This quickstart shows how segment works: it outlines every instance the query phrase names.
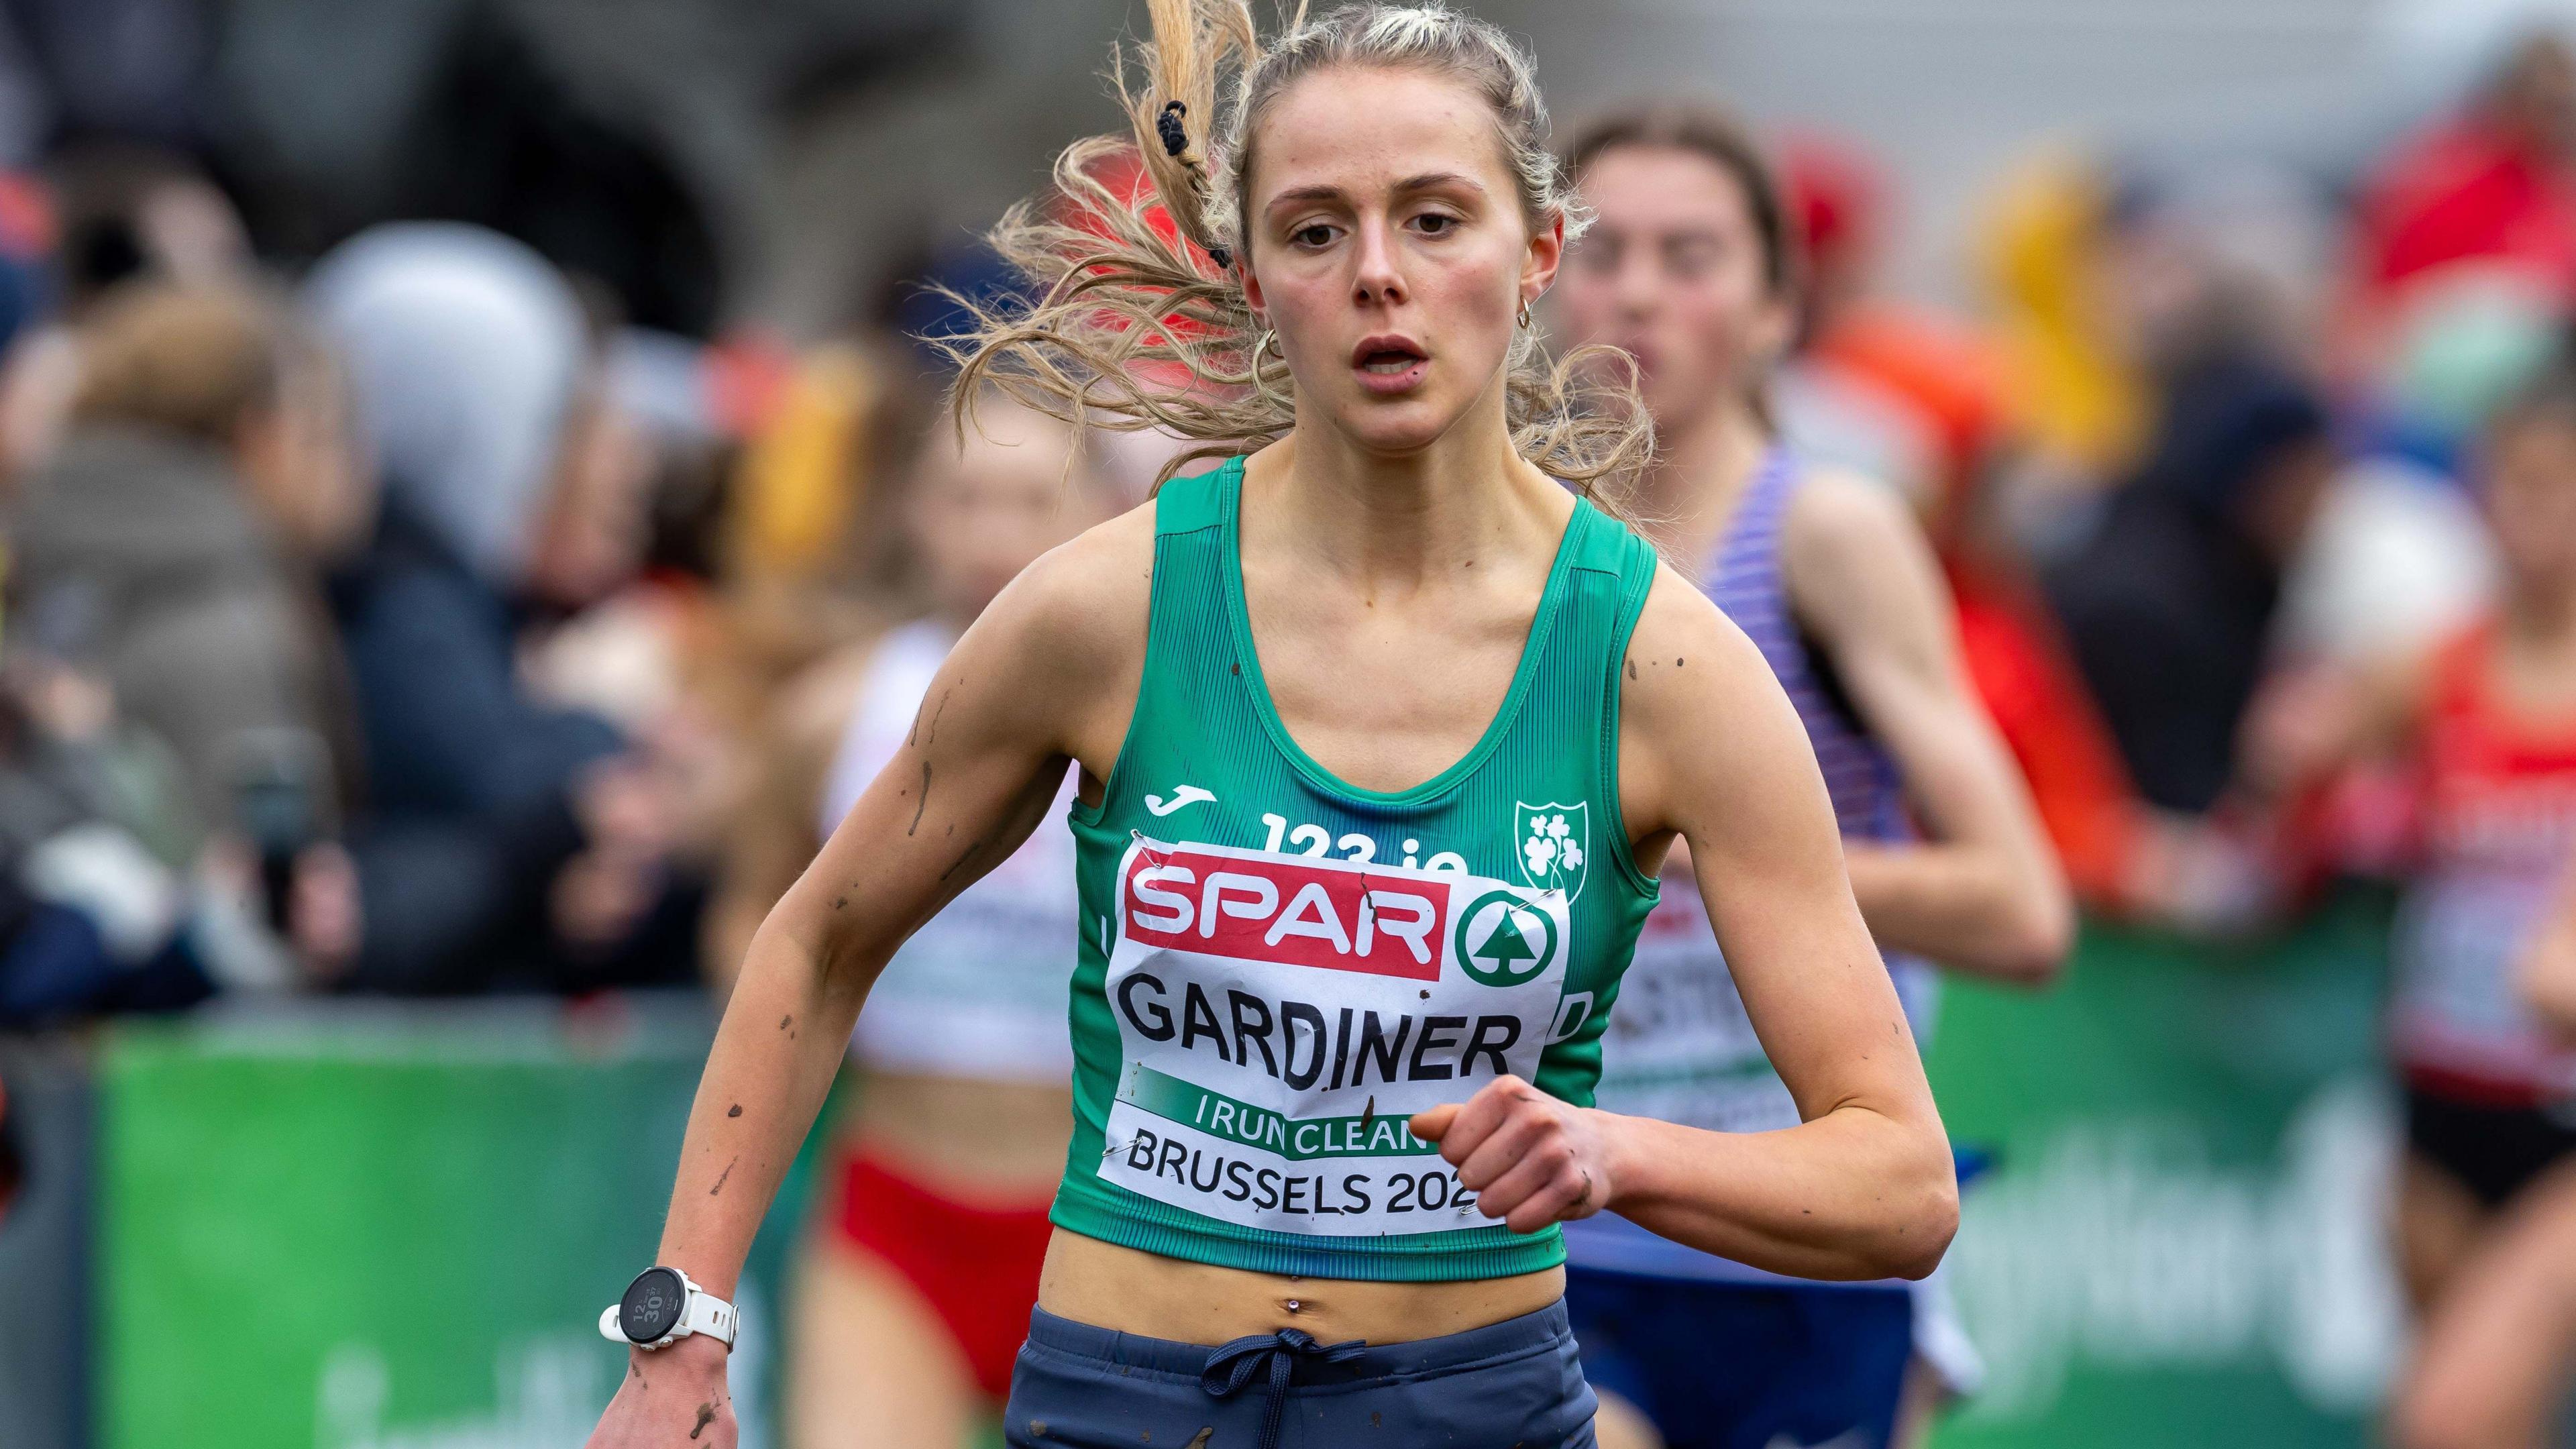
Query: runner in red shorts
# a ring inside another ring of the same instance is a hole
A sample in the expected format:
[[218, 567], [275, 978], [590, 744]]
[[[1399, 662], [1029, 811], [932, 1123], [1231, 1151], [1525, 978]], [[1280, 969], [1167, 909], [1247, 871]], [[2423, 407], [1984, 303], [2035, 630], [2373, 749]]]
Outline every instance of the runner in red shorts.
[[2391, 1052], [2402, 1079], [2406, 1123], [2393, 1225], [2399, 1266], [2420, 1318], [2409, 1361], [2394, 1385], [2385, 1440], [2404, 1449], [2545, 1444], [2564, 1405], [2576, 1323], [2576, 1043], [2567, 1040], [2563, 888], [2576, 858], [2576, 366], [2562, 359], [2493, 416], [2476, 459], [2499, 569], [2493, 608], [2425, 654], [2387, 661], [2341, 700], [2326, 692], [2263, 716], [2249, 735], [2256, 779], [2297, 784], [2356, 758], [2395, 760], [2411, 768], [2420, 794], [2419, 842], [2392, 942]]
[[[954, 1445], [998, 1409], [1031, 1317], [1071, 1120], [1066, 961], [1077, 924], [1073, 845], [1060, 801], [1026, 843], [913, 936], [885, 969], [859, 1019], [850, 1050], [863, 1076], [837, 1133], [830, 1172], [795, 1295], [791, 1380], [795, 1441], [809, 1449]], [[1110, 485], [1067, 457], [1074, 438], [1061, 424], [1007, 403], [989, 403], [961, 449], [943, 428], [927, 447], [902, 519], [934, 609], [888, 632], [871, 649], [843, 738], [822, 788], [820, 834], [826, 837], [915, 726], [937, 728], [923, 695], [956, 639], [1003, 585], [1041, 554], [1109, 515]]]

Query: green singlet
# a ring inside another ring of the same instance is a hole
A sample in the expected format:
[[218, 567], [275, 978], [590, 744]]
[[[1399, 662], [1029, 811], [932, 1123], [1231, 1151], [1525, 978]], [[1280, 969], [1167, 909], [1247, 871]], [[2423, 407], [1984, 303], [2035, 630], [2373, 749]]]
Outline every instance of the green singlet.
[[1453, 767], [1401, 793], [1360, 789], [1335, 778], [1294, 743], [1270, 701], [1246, 616], [1237, 546], [1242, 463], [1166, 485], [1158, 498], [1147, 657], [1132, 723], [1098, 808], [1074, 806], [1082, 932], [1071, 1001], [1076, 1129], [1052, 1221], [1083, 1235], [1174, 1258], [1277, 1274], [1396, 1281], [1476, 1280], [1542, 1269], [1564, 1261], [1559, 1229], [1521, 1236], [1483, 1217], [1435, 1148], [1408, 1133], [1407, 1117], [1512, 1072], [1577, 1105], [1591, 1101], [1606, 1014], [1657, 888], [1633, 863], [1617, 797], [1619, 668], [1655, 569], [1652, 549], [1615, 520], [1580, 501], [1562, 539], [1506, 699], [1481, 738]]

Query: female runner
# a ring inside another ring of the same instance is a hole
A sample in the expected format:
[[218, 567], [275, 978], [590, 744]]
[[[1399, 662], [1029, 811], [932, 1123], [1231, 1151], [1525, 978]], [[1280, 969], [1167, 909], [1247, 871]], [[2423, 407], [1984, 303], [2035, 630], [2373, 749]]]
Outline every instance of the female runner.
[[[1764, 375], [1794, 328], [1793, 242], [1782, 197], [1756, 144], [1728, 118], [1705, 109], [1667, 104], [1603, 120], [1570, 153], [1597, 225], [1566, 267], [1559, 303], [1577, 341], [1617, 345], [1637, 358], [1662, 447], [1641, 502], [1667, 557], [1686, 561], [1710, 596], [1755, 643], [1795, 705], [1824, 770], [1858, 902], [1920, 1035], [1929, 1031], [1930, 957], [1981, 975], [2034, 984], [2054, 972], [2071, 937], [2071, 899], [2022, 784], [1957, 661], [1948, 597], [1925, 540], [1891, 489], [1806, 466], [1774, 439], [1763, 404]], [[1888, 1444], [1920, 1329], [1932, 1328], [1903, 1286], [1866, 1289], [1789, 1284], [1603, 1216], [1569, 1229], [1570, 1303], [1595, 1387], [1635, 1402], [1674, 1449], [1795, 1443]], [[1715, 1130], [1758, 1133], [1797, 1125], [1800, 1106], [1775, 1072], [1685, 874], [1668, 865], [1663, 898], [1648, 921], [1605, 1043], [1600, 1102], [1607, 1108]]]
[[[904, 744], [756, 936], [701, 1082], [659, 1260], [724, 1295], [878, 969], [906, 935], [1029, 834], [1073, 761], [1080, 917], [1072, 990], [1075, 1129], [1041, 1288], [1005, 1420], [1014, 1445], [1591, 1444], [1592, 1405], [1564, 1319], [1559, 1221], [1614, 1207], [1661, 1233], [1774, 1270], [1842, 1279], [1928, 1273], [1955, 1229], [1955, 1182], [1902, 1011], [1850, 896], [1829, 807], [1796, 719], [1755, 649], [1638, 539], [1575, 492], [1634, 457], [1636, 422], [1578, 418], [1515, 324], [1552, 280], [1576, 211], [1550, 154], [1526, 60], [1493, 28], [1439, 8], [1352, 7], [1298, 27], [1261, 52], [1241, 0], [1155, 0], [1150, 89], [1132, 107], [1178, 246], [1085, 175], [1099, 144], [1069, 151], [1058, 184], [1110, 210], [1115, 240], [1015, 213], [996, 235], [1050, 291], [1032, 313], [991, 319], [960, 384], [995, 378], [1037, 403], [1175, 429], [1237, 459], [1050, 553], [1004, 591], [940, 667]], [[1600, 1030], [1668, 844], [1683, 837], [1743, 993], [1808, 1121], [1780, 1133], [1733, 1137], [1588, 1109]], [[594, 1443], [731, 1442], [721, 1343], [697, 1335], [636, 1355]], [[1197, 383], [1168, 393], [1151, 380], [1176, 361]]]
[[[1053, 818], [904, 942], [876, 980], [850, 1046], [862, 1076], [837, 1130], [837, 1209], [820, 1217], [800, 1264], [791, 1341], [791, 1410], [800, 1446], [961, 1444], [1001, 1401], [1033, 1305], [1070, 1123], [1066, 943], [1077, 932], [1074, 838]], [[821, 786], [819, 836], [826, 837], [901, 746], [935, 673], [959, 636], [1011, 579], [1044, 552], [1113, 514], [1114, 485], [1076, 451], [1074, 435], [1060, 422], [988, 395], [961, 445], [934, 438], [908, 480], [901, 524], [933, 609], [886, 633], [869, 647], [841, 739]], [[1071, 804], [1069, 779], [1056, 808]]]
[[2353, 710], [2317, 722], [2280, 714], [2257, 729], [2257, 778], [2293, 783], [2353, 757], [2387, 753], [2411, 759], [2421, 795], [2420, 844], [2392, 943], [2395, 979], [2390, 1046], [2405, 1083], [2406, 1151], [2399, 1170], [2397, 1228], [2400, 1265], [2424, 1324], [2392, 1404], [2393, 1441], [2404, 1446], [2540, 1445], [2561, 1406], [2567, 1346], [2576, 1339], [2567, 1248], [2576, 1241], [2576, 1049], [2552, 1034], [2545, 1011], [2560, 998], [2558, 887], [2576, 856], [2576, 367], [2563, 362], [2495, 415], [2482, 447], [2483, 499], [2500, 571], [2494, 610], [2422, 657], [2393, 663], [2369, 680]]
[[[2521, 1449], [2547, 1443], [2546, 1424], [2564, 1408], [2576, 1379], [2576, 1165], [2563, 1159], [2521, 1192], [2455, 1276], [2437, 1313], [2428, 1321], [2401, 1390], [2392, 1440], [2401, 1449]], [[2538, 929], [2521, 962], [2521, 993], [2537, 1020], [2561, 1046], [2576, 1048], [2576, 872], [2567, 874], [2546, 923]]]

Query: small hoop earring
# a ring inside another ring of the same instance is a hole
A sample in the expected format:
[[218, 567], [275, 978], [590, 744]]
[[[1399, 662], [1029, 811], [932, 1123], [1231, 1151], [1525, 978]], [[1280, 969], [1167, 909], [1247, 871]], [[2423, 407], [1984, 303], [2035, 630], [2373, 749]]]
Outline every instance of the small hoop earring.
[[1255, 354], [1256, 359], [1265, 354], [1276, 354], [1284, 364], [1284, 350], [1277, 348], [1275, 330], [1265, 329], [1256, 345]]
[[1521, 302], [1517, 316], [1517, 325], [1525, 330], [1532, 325], [1532, 316], [1530, 303], [1526, 299]]

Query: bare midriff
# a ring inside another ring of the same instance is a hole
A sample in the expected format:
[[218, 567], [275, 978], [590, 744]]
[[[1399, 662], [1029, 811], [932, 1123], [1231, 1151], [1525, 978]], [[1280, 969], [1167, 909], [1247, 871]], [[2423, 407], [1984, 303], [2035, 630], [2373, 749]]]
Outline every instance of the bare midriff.
[[838, 1131], [844, 1141], [901, 1163], [906, 1173], [943, 1192], [970, 1201], [990, 1203], [1042, 1203], [1050, 1197], [1063, 1171], [1072, 1118], [1070, 1087], [871, 1071], [863, 1075]]
[[1328, 1344], [1356, 1338], [1376, 1345], [1425, 1339], [1477, 1328], [1544, 1309], [1564, 1295], [1562, 1268], [1484, 1280], [1449, 1282], [1389, 1282], [1280, 1276], [1162, 1257], [1057, 1229], [1050, 1242], [1040, 1286], [1039, 1305], [1059, 1318], [1175, 1342], [1213, 1346], [1247, 1335], [1297, 1327]]
[[[1373, 1343], [1405, 1342], [1456, 1333], [1541, 1310], [1563, 1296], [1561, 1268], [1473, 1282], [1386, 1282], [1272, 1275], [1158, 1256], [1058, 1229], [1051, 1239], [1040, 1284], [1040, 1306], [1066, 1319], [1149, 1337], [1212, 1346], [1249, 1334], [1297, 1327], [1328, 1343], [1357, 1338]], [[872, 1072], [865, 1074], [839, 1130], [845, 1139], [902, 1162], [907, 1173], [970, 1202], [1044, 1201], [1062, 1176], [1071, 1119], [1070, 1093], [1065, 1087]]]

